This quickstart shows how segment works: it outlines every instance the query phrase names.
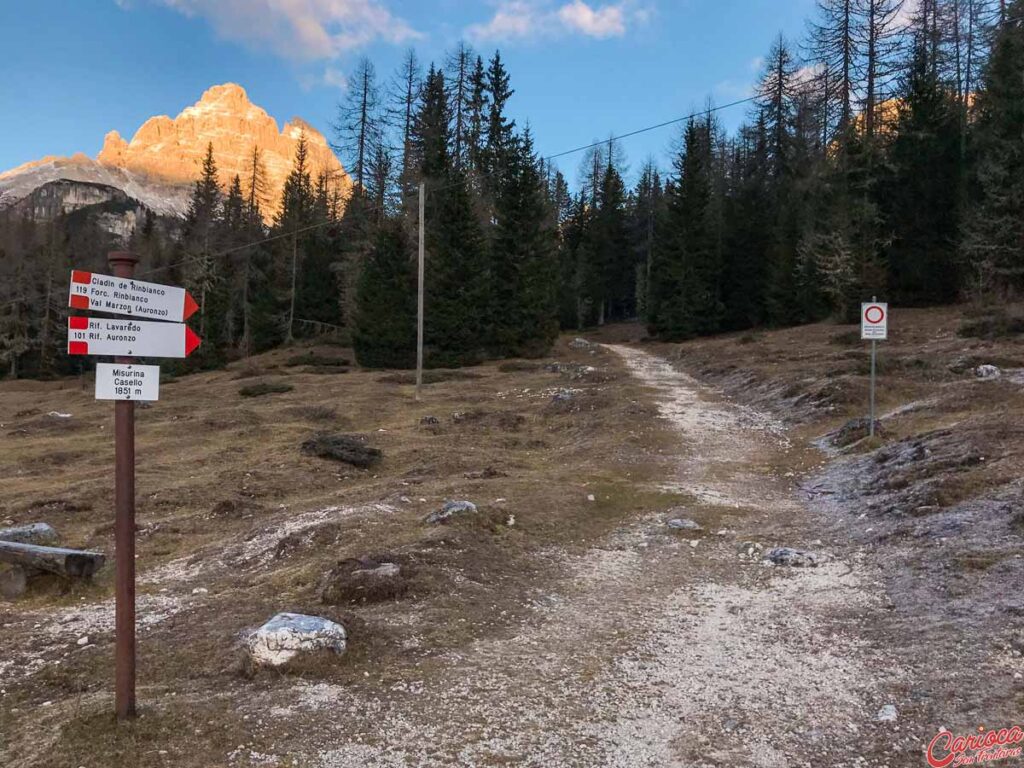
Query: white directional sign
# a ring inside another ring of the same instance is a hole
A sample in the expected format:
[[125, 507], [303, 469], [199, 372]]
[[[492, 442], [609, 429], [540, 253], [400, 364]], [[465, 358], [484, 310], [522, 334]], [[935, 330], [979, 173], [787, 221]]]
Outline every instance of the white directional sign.
[[885, 341], [888, 337], [888, 303], [862, 303], [862, 340]]
[[199, 308], [190, 294], [182, 288], [74, 270], [71, 277], [69, 306], [76, 309], [97, 311], [163, 321], [184, 322]]
[[146, 366], [130, 364], [108, 364], [102, 363], [97, 365], [96, 376], [95, 396], [97, 400], [159, 401], [160, 366]]
[[68, 355], [100, 355], [137, 357], [185, 358], [201, 344], [201, 339], [185, 324], [81, 317], [69, 317]]

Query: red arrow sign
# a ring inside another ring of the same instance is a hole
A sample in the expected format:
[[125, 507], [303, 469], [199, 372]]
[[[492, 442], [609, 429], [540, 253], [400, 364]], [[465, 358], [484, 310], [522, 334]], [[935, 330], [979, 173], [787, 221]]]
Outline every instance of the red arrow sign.
[[69, 317], [68, 322], [68, 355], [105, 355], [123, 357], [151, 357], [186, 358], [201, 345], [202, 341], [189, 327], [183, 324], [81, 317]]
[[182, 288], [115, 277], [77, 270], [72, 270], [69, 306], [76, 309], [93, 310], [148, 319], [182, 322], [195, 313], [199, 308], [192, 296]]

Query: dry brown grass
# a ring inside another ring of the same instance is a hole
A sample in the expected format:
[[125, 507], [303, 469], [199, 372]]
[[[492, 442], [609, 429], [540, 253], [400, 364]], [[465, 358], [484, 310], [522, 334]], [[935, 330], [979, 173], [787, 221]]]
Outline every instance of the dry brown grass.
[[[38, 645], [27, 611], [49, 614], [111, 598], [113, 569], [67, 592], [34, 589], [21, 602], [0, 605], [0, 621], [11, 621], [5, 647], [43, 656], [46, 671], [6, 686], [0, 732], [12, 734], [7, 748], [12, 766], [115, 765], [202, 767], [220, 764], [235, 745], [282, 738], [268, 726], [257, 735], [233, 713], [233, 705], [275, 677], [239, 678], [235, 662], [238, 633], [283, 610], [313, 613], [344, 622], [352, 637], [348, 654], [294, 674], [350, 685], [450, 652], [514, 624], [527, 609], [522, 596], [559, 574], [559, 565], [534, 554], [548, 546], [586, 547], [638, 512], [667, 508], [680, 500], [649, 489], [667, 468], [656, 447], [674, 440], [640, 403], [646, 397], [611, 354], [569, 350], [564, 340], [556, 351], [558, 361], [600, 369], [578, 378], [534, 366], [487, 365], [455, 374], [435, 373], [422, 403], [415, 402], [407, 374], [390, 375], [384, 387], [379, 372], [353, 371], [349, 376], [322, 376], [297, 368], [286, 375], [293, 390], [252, 400], [239, 397], [238, 373], [271, 371], [297, 355], [284, 350], [218, 371], [180, 378], [153, 407], [138, 410], [137, 444], [140, 595], [160, 597], [162, 588], [185, 599], [184, 611], [147, 629], [139, 638], [142, 720], [131, 726], [115, 726], [109, 718], [112, 635], [106, 631], [89, 638], [96, 647], [68, 654], [64, 643]], [[42, 383], [0, 382], [0, 470], [6, 479], [0, 519], [20, 523], [45, 519], [56, 527], [68, 545], [94, 547], [112, 554], [112, 409], [75, 380]], [[359, 601], [343, 610], [320, 601], [323, 577], [340, 561], [383, 552], [402, 559], [412, 567], [400, 600]], [[338, 424], [346, 431], [369, 435], [385, 457], [369, 472], [302, 455], [298, 447], [322, 424]], [[384, 502], [394, 511], [336, 518], [280, 541], [260, 562], [226, 562], [224, 553], [311, 510]], [[482, 514], [447, 526], [426, 526], [422, 518], [451, 498], [475, 501]], [[402, 614], [414, 613], [426, 656], [408, 657], [396, 628]], [[55, 739], [50, 745], [33, 736], [40, 704], [50, 700], [62, 703], [46, 713]], [[564, 386], [574, 388], [580, 408], [558, 413], [548, 407], [553, 393]], [[150, 585], [145, 580], [167, 564], [207, 569]], [[57, 425], [44, 416], [53, 409], [73, 416]], [[438, 418], [436, 430], [420, 425], [427, 415]], [[209, 590], [197, 599], [190, 595], [194, 586]], [[347, 349], [326, 353], [349, 357]]]

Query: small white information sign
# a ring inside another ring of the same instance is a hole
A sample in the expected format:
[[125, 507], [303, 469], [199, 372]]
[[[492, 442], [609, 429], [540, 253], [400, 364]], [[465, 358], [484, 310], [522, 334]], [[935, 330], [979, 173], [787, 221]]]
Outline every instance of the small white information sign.
[[871, 302], [862, 304], [862, 340], [883, 341], [888, 339], [888, 303]]
[[110, 364], [102, 363], [97, 365], [95, 395], [97, 400], [147, 401], [154, 402], [159, 400], [160, 366], [146, 366], [130, 364]]

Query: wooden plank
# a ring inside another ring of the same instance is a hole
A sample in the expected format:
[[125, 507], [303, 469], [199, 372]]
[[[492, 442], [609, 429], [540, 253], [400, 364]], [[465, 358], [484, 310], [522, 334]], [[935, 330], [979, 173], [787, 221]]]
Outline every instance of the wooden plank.
[[103, 554], [76, 550], [0, 541], [0, 561], [28, 568], [32, 568], [74, 578], [89, 578], [103, 567], [106, 559]]

